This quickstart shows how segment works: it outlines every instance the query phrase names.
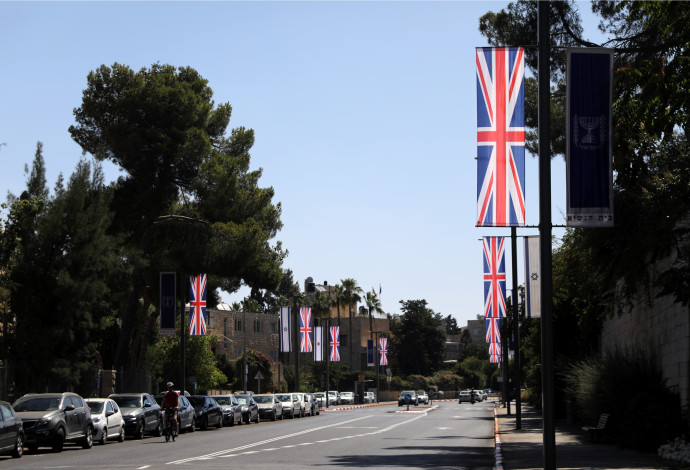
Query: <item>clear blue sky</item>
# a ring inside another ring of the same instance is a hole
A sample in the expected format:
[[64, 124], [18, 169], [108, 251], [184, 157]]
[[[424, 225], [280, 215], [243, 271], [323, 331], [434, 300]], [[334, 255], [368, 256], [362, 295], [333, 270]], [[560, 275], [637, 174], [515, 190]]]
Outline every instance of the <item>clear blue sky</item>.
[[[456, 317], [461, 326], [483, 312], [481, 235], [509, 235], [509, 229], [476, 229], [476, 124], [475, 47], [489, 45], [477, 30], [480, 15], [506, 7], [507, 2], [454, 2], [150, 2], [0, 2], [0, 65], [0, 142], [7, 144], [0, 149], [0, 198], [10, 191], [18, 195], [25, 186], [24, 166], [32, 163], [37, 141], [43, 141], [49, 187], [53, 187], [59, 173], [70, 176], [82, 152], [66, 131], [74, 121], [72, 111], [79, 106], [88, 73], [103, 64], [123, 63], [136, 70], [157, 62], [196, 68], [210, 83], [216, 103], [228, 102], [234, 107], [230, 127], [244, 126], [255, 130], [256, 142], [252, 152], [252, 168], [264, 168], [260, 186], [272, 186], [283, 209], [283, 228], [277, 238], [290, 253], [285, 263], [300, 283], [308, 276], [333, 284], [351, 276], [366, 290], [382, 288], [382, 305], [387, 312], [398, 313], [400, 300], [426, 299], [433, 311]], [[536, 158], [527, 156], [527, 225], [538, 225], [538, 175]], [[562, 223], [565, 204], [563, 161], [553, 161], [553, 224]], [[117, 168], [105, 164], [107, 178], [116, 179]], [[222, 296], [229, 302], [240, 300], [247, 292]], [[536, 229], [520, 229], [519, 234], [537, 234]], [[589, 3], [579, 6], [586, 13]]]

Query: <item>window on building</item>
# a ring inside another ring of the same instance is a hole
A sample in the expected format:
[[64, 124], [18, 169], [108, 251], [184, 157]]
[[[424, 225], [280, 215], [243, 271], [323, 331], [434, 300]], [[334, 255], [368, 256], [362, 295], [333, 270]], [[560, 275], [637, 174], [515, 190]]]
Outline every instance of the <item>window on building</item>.
[[235, 331], [241, 332], [242, 330], [243, 332], [242, 325], [242, 320], [240, 319], [236, 319], [235, 322]]
[[346, 346], [348, 346], [348, 335], [345, 335], [341, 334], [340, 337], [340, 343], [341, 347]]
[[226, 317], [223, 321], [223, 333], [224, 339], [223, 337], [224, 347], [226, 347], [228, 346], [228, 342], [227, 335], [228, 335], [227, 328], [227, 319]]
[[278, 333], [278, 329], [277, 324], [276, 322], [270, 322], [269, 325], [269, 332], [272, 334], [276, 334]]
[[254, 332], [257, 333], [262, 333], [262, 324], [261, 320], [254, 320]]

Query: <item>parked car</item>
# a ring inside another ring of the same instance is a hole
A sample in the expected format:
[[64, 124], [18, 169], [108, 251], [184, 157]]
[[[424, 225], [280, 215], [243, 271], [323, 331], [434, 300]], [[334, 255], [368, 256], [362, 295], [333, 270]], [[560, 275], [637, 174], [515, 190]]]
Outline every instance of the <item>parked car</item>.
[[443, 391], [433, 390], [430, 393], [430, 398], [433, 399], [443, 399], [444, 397], [444, 393]]
[[484, 401], [488, 399], [488, 393], [486, 389], [483, 390], [479, 392], [482, 396], [482, 401]]
[[25, 444], [32, 452], [41, 446], [50, 446], [54, 452], [61, 452], [65, 441], [75, 441], [81, 443], [83, 448], [88, 449], [93, 446], [93, 425], [90, 410], [81, 396], [68, 392], [63, 393], [49, 393], [25, 395], [14, 402], [12, 406], [17, 416], [22, 422], [25, 435]]
[[311, 414], [312, 416], [316, 415], [320, 415], [320, 405], [318, 401], [317, 403], [316, 397], [314, 393], [306, 393], [308, 394], [304, 394], [309, 398], [311, 407]]
[[297, 398], [294, 394], [288, 393], [280, 393], [274, 395], [280, 401], [282, 405], [283, 415], [288, 416], [293, 419], [295, 418], [295, 415], [299, 415], [299, 403]]
[[249, 394], [235, 394], [235, 397], [241, 406], [242, 418], [243, 423], [249, 424], [253, 421], [258, 424], [260, 422], [260, 418], [257, 403], [253, 400], [253, 395]]
[[411, 390], [403, 390], [400, 394], [398, 400], [398, 406], [411, 405], [418, 406], [419, 402], [415, 391]]
[[355, 397], [353, 392], [341, 392], [340, 395], [340, 404], [354, 404], [355, 400]]
[[335, 391], [328, 391], [328, 397], [329, 405], [339, 405], [341, 404], [341, 400], [339, 392]]
[[203, 395], [191, 395], [188, 399], [191, 404], [194, 408], [196, 420], [196, 424], [201, 430], [205, 430], [212, 426], [220, 429], [223, 425], [223, 412], [219, 404], [211, 397]]
[[259, 394], [252, 397], [257, 404], [260, 418], [270, 419], [275, 422], [278, 419], [283, 419], [282, 403], [272, 394]]
[[364, 392], [364, 403], [366, 404], [375, 403], [376, 401], [376, 397], [374, 393], [375, 392]]
[[163, 423], [161, 409], [154, 397], [147, 393], [123, 393], [121, 394], [112, 394], [107, 397], [114, 400], [118, 405], [122, 414], [125, 425], [125, 435], [132, 436], [137, 439], [143, 439], [146, 433], [151, 433], [155, 436], [162, 436]]
[[[181, 432], [183, 431], [194, 432], [196, 428], [196, 422], [195, 411], [193, 406], [188, 399], [189, 394], [187, 392], [185, 395], [181, 395], [179, 400], [178, 417], [178, 428]], [[161, 408], [163, 423], [166, 423], [165, 409], [163, 403], [163, 395], [156, 395], [154, 398]]]
[[304, 398], [304, 394], [302, 393], [295, 393], [293, 394], [297, 397], [299, 404], [299, 412], [298, 417], [302, 417], [306, 416], [307, 412], [307, 407]]
[[2, 431], [0, 434], [0, 454], [9, 454], [14, 458], [21, 458], [23, 454], [24, 440], [24, 433], [22, 421], [17, 415], [9, 402], [0, 401], [0, 428]]
[[317, 403], [321, 408], [325, 407], [326, 403], [326, 396], [325, 392], [316, 392], [315, 394], [314, 392], [315, 399]]
[[416, 394], [418, 398], [418, 402], [421, 403], [428, 405], [429, 401], [429, 397], [425, 390], [418, 390], [417, 389]]
[[94, 429], [93, 439], [103, 445], [107, 444], [107, 440], [116, 438], [120, 442], [124, 442], [125, 436], [124, 420], [117, 404], [114, 400], [107, 398], [92, 398], [85, 401], [90, 410]]
[[471, 400], [471, 391], [467, 390], [465, 391], [460, 391], [459, 396], [458, 403], [466, 402], [470, 402]]
[[223, 424], [231, 426], [242, 423], [242, 407], [237, 400], [234, 395], [214, 395], [214, 398], [221, 408], [223, 412]]

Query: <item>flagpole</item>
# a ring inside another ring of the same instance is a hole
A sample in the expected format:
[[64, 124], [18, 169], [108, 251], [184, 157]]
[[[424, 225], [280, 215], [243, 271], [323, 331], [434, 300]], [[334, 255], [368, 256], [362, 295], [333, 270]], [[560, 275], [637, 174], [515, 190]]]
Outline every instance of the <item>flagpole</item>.
[[185, 277], [184, 273], [181, 273], [181, 279], [182, 287], [180, 291], [181, 301], [181, 325], [180, 329], [181, 333], [181, 373], [180, 392], [184, 397], [185, 387], [185, 377], [186, 373], [185, 366], [186, 368], [185, 359], [186, 336], [185, 331], [186, 327], [185, 316], [185, 294], [184, 296], [185, 288]]
[[551, 225], [550, 134], [550, 15], [551, 1], [538, 2], [538, 95], [539, 169], [540, 243], [541, 283], [541, 330], [543, 445], [543, 469], [552, 470], [556, 468], [555, 453], [555, 434], [553, 361], [552, 275], [552, 229]]
[[513, 384], [516, 389], [515, 411], [516, 417], [515, 425], [517, 430], [521, 429], [521, 405], [520, 386], [521, 382], [520, 349], [519, 326], [518, 300], [517, 259], [517, 230], [514, 225], [511, 229], [512, 272], [512, 279], [513, 291], [512, 295], [513, 325], [514, 349], [514, 365], [515, 371]]

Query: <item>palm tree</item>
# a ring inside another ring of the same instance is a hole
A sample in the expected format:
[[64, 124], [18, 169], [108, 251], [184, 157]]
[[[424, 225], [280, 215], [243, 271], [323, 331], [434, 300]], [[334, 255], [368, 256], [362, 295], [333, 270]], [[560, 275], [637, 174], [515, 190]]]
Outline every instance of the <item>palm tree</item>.
[[370, 325], [370, 338], [374, 339], [373, 338], [373, 323], [372, 310], [376, 313], [382, 313], [384, 312], [381, 306], [381, 303], [375, 291], [372, 288], [372, 292], [367, 292], [364, 301], [368, 310], [369, 321]]
[[344, 289], [343, 288], [340, 284], [336, 284], [333, 289], [332, 291], [334, 294], [334, 298], [337, 308], [337, 313], [338, 325], [339, 327], [341, 323], [340, 318], [340, 308], [341, 302], [343, 302], [344, 293]]
[[352, 323], [352, 317], [353, 313], [352, 304], [361, 301], [360, 293], [364, 292], [358, 285], [356, 280], [352, 278], [348, 278], [340, 281], [343, 291], [343, 301], [348, 304], [349, 327], [350, 357], [350, 365], [352, 369], [354, 365], [352, 358], [353, 352]]

